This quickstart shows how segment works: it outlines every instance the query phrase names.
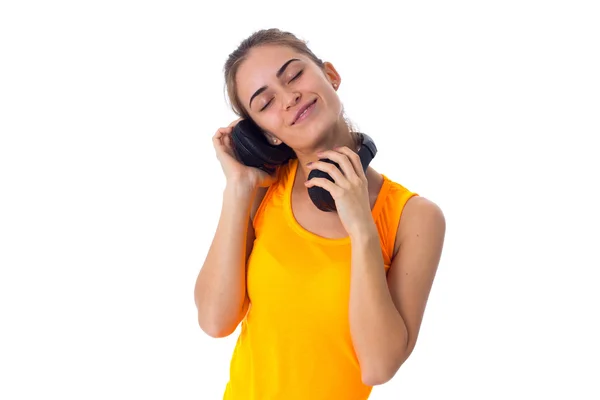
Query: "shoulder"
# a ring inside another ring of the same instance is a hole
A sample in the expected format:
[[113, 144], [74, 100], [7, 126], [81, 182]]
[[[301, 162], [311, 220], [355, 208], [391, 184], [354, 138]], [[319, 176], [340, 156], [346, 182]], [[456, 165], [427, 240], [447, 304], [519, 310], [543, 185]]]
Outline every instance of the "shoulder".
[[396, 240], [396, 244], [394, 254], [398, 251], [401, 245], [412, 241], [421, 236], [429, 238], [438, 241], [444, 237], [446, 228], [446, 220], [443, 211], [439, 205], [433, 201], [423, 196], [412, 196], [405, 204], [399, 223]]
[[259, 187], [256, 191], [254, 199], [251, 208], [250, 217], [253, 221], [261, 205], [269, 193], [271, 193], [282, 189], [289, 177], [290, 172], [294, 165], [294, 160], [290, 161], [276, 167], [274, 174], [275, 179], [271, 185], [266, 187]]

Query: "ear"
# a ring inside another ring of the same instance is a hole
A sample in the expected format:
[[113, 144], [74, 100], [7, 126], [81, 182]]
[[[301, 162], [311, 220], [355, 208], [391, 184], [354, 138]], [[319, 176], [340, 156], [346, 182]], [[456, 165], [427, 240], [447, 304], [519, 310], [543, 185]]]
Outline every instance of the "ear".
[[337, 90], [341, 82], [341, 77], [337, 71], [334, 67], [332, 63], [328, 62], [324, 62], [324, 72], [326, 76], [335, 89]]
[[[264, 136], [270, 145], [278, 145], [282, 144], [282, 141], [276, 137], [276, 136], [269, 132], [268, 132], [261, 127], [253, 120], [255, 125], [257, 126], [260, 131]], [[249, 116], [246, 118], [251, 119]]]
[[264, 134], [268, 142], [272, 145], [279, 145], [282, 143], [280, 139], [279, 139], [269, 132], [263, 131]]

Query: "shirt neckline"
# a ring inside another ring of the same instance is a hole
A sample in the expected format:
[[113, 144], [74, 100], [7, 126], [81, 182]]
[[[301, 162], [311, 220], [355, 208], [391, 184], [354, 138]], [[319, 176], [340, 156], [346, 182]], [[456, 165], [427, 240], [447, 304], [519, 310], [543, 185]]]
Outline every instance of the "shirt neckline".
[[[289, 167], [288, 176], [285, 182], [284, 191], [284, 213], [288, 223], [296, 233], [305, 238], [312, 241], [327, 245], [344, 245], [350, 243], [350, 237], [346, 236], [341, 238], [327, 238], [314, 233], [303, 227], [296, 219], [293, 213], [291, 202], [291, 194], [297, 177], [298, 159], [293, 159], [289, 161]], [[389, 189], [390, 182], [386, 175], [382, 174], [383, 182], [371, 212], [374, 221], [380, 212]]]

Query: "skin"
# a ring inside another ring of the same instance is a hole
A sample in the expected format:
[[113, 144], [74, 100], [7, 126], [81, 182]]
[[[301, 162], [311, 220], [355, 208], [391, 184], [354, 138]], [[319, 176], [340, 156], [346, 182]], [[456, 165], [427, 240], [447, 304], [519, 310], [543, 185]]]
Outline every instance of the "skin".
[[[295, 150], [300, 163], [292, 192], [292, 208], [297, 221], [308, 230], [325, 237], [334, 238], [349, 236], [352, 244], [351, 281], [349, 309], [351, 334], [365, 384], [373, 386], [389, 381], [411, 354], [416, 344], [426, 305], [442, 253], [446, 227], [445, 218], [439, 206], [423, 196], [412, 197], [406, 204], [398, 228], [391, 268], [386, 275], [377, 229], [370, 212], [382, 183], [382, 176], [370, 166], [364, 174], [350, 134], [342, 116], [342, 105], [337, 92], [341, 82], [341, 77], [330, 62], [322, 69], [305, 56], [285, 46], [263, 46], [253, 49], [240, 67], [236, 79], [239, 97], [251, 118], [263, 129], [268, 140], [275, 144], [285, 143]], [[220, 129], [212, 140], [231, 188], [237, 185], [238, 197], [258, 193], [246, 215], [252, 216], [270, 179], [265, 173], [239, 165], [232, 159], [230, 133], [235, 121], [228, 127]], [[327, 189], [336, 201], [337, 213], [323, 213], [311, 204], [306, 188], [314, 185]], [[317, 102], [311, 115], [300, 124], [292, 124], [299, 109], [315, 98]], [[321, 179], [305, 180], [312, 169], [320, 169], [330, 174], [336, 182]], [[241, 311], [229, 324], [225, 331], [229, 333], [246, 313], [248, 302], [246, 295]], [[254, 235], [250, 231], [245, 243], [247, 258]], [[328, 158], [338, 163], [343, 171], [328, 163], [319, 162], [318, 158]], [[300, 59], [289, 64], [281, 76], [275, 74], [289, 59]], [[250, 101], [256, 91], [266, 86], [264, 90]]]

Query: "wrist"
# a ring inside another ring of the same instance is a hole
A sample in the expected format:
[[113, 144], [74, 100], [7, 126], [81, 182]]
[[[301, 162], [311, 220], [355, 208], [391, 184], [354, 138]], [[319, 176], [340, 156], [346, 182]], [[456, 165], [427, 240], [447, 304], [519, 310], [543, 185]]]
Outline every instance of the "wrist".
[[356, 226], [356, 228], [350, 231], [349, 234], [350, 239], [353, 244], [368, 244], [373, 241], [379, 242], [379, 234], [375, 222], [371, 219], [363, 224]]
[[227, 180], [224, 190], [224, 195], [230, 197], [241, 198], [252, 197], [258, 187], [252, 183], [245, 180]]

